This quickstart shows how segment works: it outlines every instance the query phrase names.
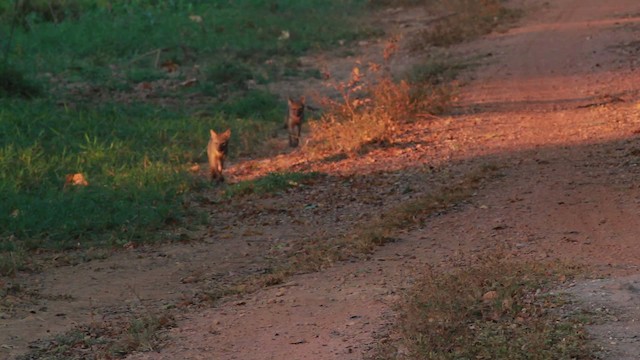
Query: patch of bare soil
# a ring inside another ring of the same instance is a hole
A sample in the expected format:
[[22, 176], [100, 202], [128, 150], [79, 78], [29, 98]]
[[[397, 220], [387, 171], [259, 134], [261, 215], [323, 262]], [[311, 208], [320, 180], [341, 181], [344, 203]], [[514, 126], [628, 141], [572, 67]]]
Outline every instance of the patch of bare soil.
[[[568, 284], [571, 293], [588, 308], [607, 309], [608, 318], [590, 329], [605, 358], [640, 358], [638, 339], [627, 336], [636, 327], [638, 296], [634, 278], [640, 265], [640, 249], [636, 246], [640, 212], [640, 138], [640, 108], [638, 60], [640, 25], [640, 3], [634, 0], [559, 0], [552, 2], [521, 0], [512, 3], [525, 9], [526, 15], [518, 27], [451, 49], [460, 56], [484, 55], [484, 63], [472, 72], [474, 79], [462, 88], [454, 116], [407, 124], [397, 141], [357, 157], [307, 164], [297, 151], [270, 159], [236, 163], [229, 171], [231, 180], [240, 180], [275, 167], [316, 170], [328, 173], [311, 184], [269, 197], [250, 197], [211, 204], [209, 226], [197, 241], [119, 251], [108, 258], [1, 280], [23, 288], [12, 300], [16, 305], [0, 315], [0, 357], [13, 358], [56, 334], [83, 323], [106, 322], [153, 309], [177, 307], [176, 327], [164, 333], [166, 339], [160, 348], [130, 355], [128, 359], [363, 359], [393, 319], [392, 305], [426, 265], [448, 268], [465, 258], [506, 249], [506, 256], [525, 259], [561, 259], [586, 266], [605, 281]], [[387, 244], [367, 259], [342, 263], [320, 272], [295, 276], [282, 283], [242, 297], [231, 298], [215, 307], [202, 308], [220, 287], [244, 276], [268, 272], [274, 257], [298, 241], [337, 237], [398, 204], [461, 178], [465, 173], [485, 164], [499, 165], [502, 176], [484, 184], [469, 201], [429, 218], [421, 229], [399, 232], [394, 243]], [[395, 9], [386, 18], [396, 31], [413, 32], [420, 23], [411, 9]], [[340, 63], [348, 75], [354, 59], [326, 60], [328, 65]], [[383, 44], [361, 44], [374, 55]], [[409, 53], [403, 51], [397, 62], [410, 63]], [[313, 90], [301, 87], [290, 91], [304, 94]]]

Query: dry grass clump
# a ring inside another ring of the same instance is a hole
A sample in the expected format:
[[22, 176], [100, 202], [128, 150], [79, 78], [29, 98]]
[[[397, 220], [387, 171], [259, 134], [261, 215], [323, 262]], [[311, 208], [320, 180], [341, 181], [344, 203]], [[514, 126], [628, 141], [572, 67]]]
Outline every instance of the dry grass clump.
[[378, 65], [370, 65], [368, 71], [373, 77], [368, 81], [359, 67], [354, 67], [348, 82], [337, 84], [336, 88], [340, 94], [339, 100], [325, 99], [323, 104], [327, 111], [319, 120], [310, 122], [312, 137], [306, 149], [311, 155], [315, 153], [352, 153], [358, 150], [363, 144], [378, 142], [387, 142], [391, 140], [397, 123], [405, 121], [411, 117], [414, 111], [414, 105], [409, 84], [404, 81], [394, 82], [388, 74], [383, 74]]
[[335, 98], [323, 98], [322, 104], [325, 111], [319, 119], [310, 121], [311, 138], [304, 149], [311, 159], [335, 153], [355, 154], [363, 145], [375, 143], [391, 143], [401, 124], [429, 115], [442, 113], [448, 110], [455, 97], [455, 87], [453, 80], [458, 71], [468, 65], [453, 61], [445, 65], [436, 56], [417, 67], [408, 75], [406, 80], [395, 80], [389, 68], [390, 59], [397, 51], [397, 39], [391, 39], [383, 51], [383, 64], [371, 63], [366, 66], [354, 66], [349, 80], [332, 85], [339, 95]]
[[569, 300], [549, 291], [566, 277], [565, 273], [574, 271], [565, 265], [506, 261], [497, 256], [491, 256], [483, 260], [477, 265], [450, 273], [444, 273], [429, 269], [407, 295], [399, 309], [400, 319], [394, 336], [397, 340], [388, 340], [379, 350], [376, 359], [592, 359], [586, 340], [584, 324], [578, 317], [565, 315], [559, 308]]

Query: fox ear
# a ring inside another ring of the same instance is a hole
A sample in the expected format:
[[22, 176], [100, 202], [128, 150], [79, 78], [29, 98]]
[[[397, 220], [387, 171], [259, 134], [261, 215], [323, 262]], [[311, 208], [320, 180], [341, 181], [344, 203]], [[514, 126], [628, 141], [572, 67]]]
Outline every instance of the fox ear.
[[220, 137], [221, 137], [225, 139], [229, 139], [231, 135], [231, 130], [230, 128], [226, 130], [226, 131], [221, 134], [220, 133]]
[[217, 138], [218, 135], [216, 134], [214, 130], [210, 129], [210, 137], [214, 139]]
[[294, 103], [294, 100], [290, 97], [288, 97], [288, 104], [290, 105]]
[[300, 96], [299, 102], [304, 105], [305, 103], [305, 96]]

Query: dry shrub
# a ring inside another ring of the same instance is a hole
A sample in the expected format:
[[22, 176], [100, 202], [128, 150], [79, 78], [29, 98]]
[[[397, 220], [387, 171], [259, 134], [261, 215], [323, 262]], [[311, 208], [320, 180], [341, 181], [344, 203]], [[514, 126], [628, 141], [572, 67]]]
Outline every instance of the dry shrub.
[[383, 64], [371, 63], [366, 67], [358, 66], [353, 68], [349, 80], [331, 85], [339, 95], [336, 99], [326, 97], [321, 100], [325, 112], [320, 119], [309, 121], [312, 136], [305, 149], [310, 158], [314, 158], [337, 153], [354, 154], [364, 145], [375, 143], [391, 143], [399, 125], [415, 119], [429, 117], [424, 115], [440, 114], [448, 110], [455, 97], [456, 86], [453, 82], [454, 74], [463, 65], [455, 64], [440, 65], [440, 62], [429, 62], [421, 66], [422, 73], [410, 76], [408, 80], [394, 81], [389, 68], [389, 61], [396, 52], [398, 39], [391, 39], [383, 51]]
[[[358, 150], [362, 145], [370, 143], [391, 141], [397, 124], [411, 118], [415, 112], [415, 107], [410, 85], [405, 81], [394, 82], [387, 67], [379, 64], [370, 64], [364, 72], [357, 66], [353, 68], [350, 79], [346, 82], [342, 82], [333, 86], [341, 96], [336, 100], [328, 98], [322, 99], [323, 107], [328, 110], [319, 120], [310, 122], [312, 137], [306, 149], [311, 153], [341, 152], [352, 153]], [[384, 52], [385, 63], [389, 60], [395, 50], [395, 41], [390, 41]]]

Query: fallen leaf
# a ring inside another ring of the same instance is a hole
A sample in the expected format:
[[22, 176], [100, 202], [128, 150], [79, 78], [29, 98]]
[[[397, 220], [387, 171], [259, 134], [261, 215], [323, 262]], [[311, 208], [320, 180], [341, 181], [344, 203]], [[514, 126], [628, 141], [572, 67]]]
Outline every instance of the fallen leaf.
[[179, 65], [174, 62], [171, 60], [167, 60], [161, 64], [162, 69], [166, 71], [167, 73], [171, 73], [175, 72], [179, 69]]
[[75, 174], [67, 174], [66, 176], [65, 183], [64, 187], [71, 186], [87, 186], [89, 185], [82, 173], [77, 173]]

